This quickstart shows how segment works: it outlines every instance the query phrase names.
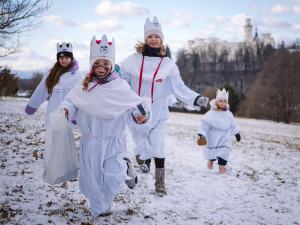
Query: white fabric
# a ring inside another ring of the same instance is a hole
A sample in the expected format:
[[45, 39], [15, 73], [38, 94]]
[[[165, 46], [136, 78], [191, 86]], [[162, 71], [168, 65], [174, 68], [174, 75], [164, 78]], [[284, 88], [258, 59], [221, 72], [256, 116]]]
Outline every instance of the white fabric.
[[156, 34], [161, 38], [162, 42], [164, 41], [164, 37], [162, 31], [161, 24], [158, 20], [156, 16], [154, 16], [152, 21], [149, 20], [149, 18], [147, 18], [144, 26], [144, 41], [146, 42], [147, 37], [151, 35], [152, 34]]
[[236, 126], [233, 115], [230, 111], [220, 111], [210, 110], [202, 117], [202, 121], [200, 126], [196, 134], [201, 134], [207, 139], [207, 143], [205, 147], [203, 147], [203, 152], [206, 160], [216, 159], [220, 157], [227, 161], [228, 161], [232, 144], [231, 136], [239, 133], [239, 128]]
[[96, 42], [96, 38], [95, 35], [91, 41], [90, 52], [90, 71], [92, 68], [93, 63], [99, 59], [106, 59], [110, 61], [112, 65], [112, 68], [114, 68], [115, 64], [115, 42], [113, 37], [112, 41], [111, 46], [108, 42], [107, 36], [105, 35], [103, 35], [99, 44]]
[[[199, 94], [189, 89], [183, 82], [180, 76], [178, 68], [174, 62], [167, 57], [164, 57], [156, 78], [154, 84], [153, 103], [151, 108], [152, 112], [152, 119], [149, 126], [145, 127], [136, 127], [131, 129], [136, 146], [135, 151], [135, 155], [139, 154], [142, 160], [155, 157], [160, 158], [165, 158], [164, 141], [164, 132], [165, 122], [169, 116], [169, 110], [168, 106], [170, 95], [174, 95], [179, 100], [189, 105], [193, 105], [195, 99]], [[122, 78], [128, 82], [134, 92], [138, 94], [139, 84], [139, 79], [142, 60], [142, 55], [138, 53], [134, 53], [125, 60], [121, 67]], [[145, 56], [143, 78], [141, 88], [141, 96], [143, 96], [151, 98], [151, 91], [153, 76], [161, 58], [157, 57], [149, 57]]]
[[89, 83], [87, 91], [82, 91], [83, 85], [79, 83], [71, 90], [67, 98], [71, 98], [72, 101], [75, 106], [90, 115], [99, 118], [114, 118], [119, 116], [127, 110], [132, 108], [142, 102], [142, 99], [135, 94], [130, 88], [127, 82], [122, 79], [117, 78], [105, 84], [96, 86], [90, 90], [97, 82], [93, 82]]
[[73, 44], [69, 43], [68, 42], [69, 46], [66, 45], [68, 44], [64, 42], [60, 45], [62, 45], [61, 48], [59, 43], [57, 43], [57, 53], [62, 52], [71, 52], [72, 54], [72, 45]]
[[[131, 75], [131, 76], [138, 77], [139, 79], [142, 62], [142, 58], [143, 58], [142, 54], [136, 53], [135, 53], [126, 58], [125, 60], [122, 64], [121, 69], [125, 71]], [[159, 69], [155, 79], [157, 80], [160, 79], [164, 79], [170, 76], [174, 76], [179, 74], [180, 73], [178, 68], [176, 64], [168, 57], [164, 57], [162, 61]], [[151, 57], [145, 56], [144, 59], [143, 72], [142, 76], [143, 80], [150, 81], [152, 82], [153, 78], [153, 76], [158, 66], [161, 59], [160, 57]]]
[[72, 130], [68, 121], [66, 117], [63, 109], [58, 109], [50, 114], [50, 125], [46, 131], [45, 148], [45, 164], [43, 178], [44, 181], [50, 184], [56, 184], [71, 180], [78, 176], [78, 155], [76, 147], [75, 140]]
[[84, 77], [85, 76], [78, 71], [76, 71], [75, 75], [70, 72], [64, 73], [66, 74], [61, 75], [59, 82], [54, 86], [53, 90], [52, 95], [48, 95], [48, 90], [45, 82], [49, 74], [49, 72], [45, 75], [35, 90], [33, 94], [28, 103], [29, 106], [33, 108], [38, 109], [43, 102], [47, 99], [49, 98], [48, 105], [47, 103], [46, 115], [45, 126], [47, 129], [49, 122], [49, 114], [57, 109], [64, 99], [69, 92], [77, 83], [82, 81]]
[[[94, 112], [86, 112], [86, 105], [77, 105], [77, 98], [76, 93], [70, 92], [60, 107], [65, 108], [69, 111], [69, 119], [76, 113], [76, 120], [82, 135], [80, 143], [80, 155], [79, 160], [80, 170], [79, 187], [82, 192], [89, 200], [91, 207], [93, 216], [96, 216], [106, 211], [111, 205], [116, 194], [120, 192], [126, 179], [129, 179], [126, 174], [127, 168], [125, 161], [122, 159], [126, 156], [127, 148], [125, 130], [126, 126], [145, 126], [148, 124], [137, 125], [134, 121], [131, 115], [132, 110], [137, 106], [134, 104], [128, 109], [118, 116], [109, 118], [100, 118], [95, 116], [91, 116]], [[106, 106], [99, 107], [101, 99], [100, 100], [101, 93], [95, 90], [105, 90], [98, 85], [88, 94], [92, 95], [98, 94], [99, 98], [93, 100], [86, 97], [86, 101], [93, 103], [94, 108], [90, 107], [89, 110], [93, 111]], [[122, 85], [123, 81], [119, 79], [121, 81], [115, 82], [111, 81], [111, 92], [114, 92], [114, 86]], [[132, 96], [132, 91], [125, 87], [129, 96]], [[82, 92], [82, 88], [77, 90]], [[95, 104], [94, 100], [98, 101]], [[118, 93], [111, 93], [116, 95]], [[124, 96], [118, 96], [121, 98]]]

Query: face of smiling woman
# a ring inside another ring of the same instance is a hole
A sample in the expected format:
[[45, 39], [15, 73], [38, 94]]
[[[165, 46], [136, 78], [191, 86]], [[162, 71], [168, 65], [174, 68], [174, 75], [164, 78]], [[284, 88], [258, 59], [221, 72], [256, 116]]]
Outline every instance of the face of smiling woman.
[[150, 35], [149, 35], [146, 40], [146, 44], [153, 48], [159, 48], [162, 42], [160, 37], [158, 35], [154, 34]]
[[108, 60], [104, 59], [100, 59], [98, 60], [93, 64], [92, 69], [96, 76], [100, 78], [104, 78], [106, 76], [111, 72], [112, 68], [112, 64]]
[[69, 57], [64, 57], [66, 56], [62, 57], [59, 57], [59, 63], [62, 67], [66, 67], [70, 64], [72, 59]]

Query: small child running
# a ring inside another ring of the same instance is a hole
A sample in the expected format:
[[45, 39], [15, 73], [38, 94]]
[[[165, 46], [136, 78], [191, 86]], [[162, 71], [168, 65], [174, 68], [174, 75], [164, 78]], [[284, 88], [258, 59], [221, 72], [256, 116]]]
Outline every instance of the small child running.
[[231, 148], [232, 144], [231, 136], [234, 134], [238, 143], [241, 139], [239, 132], [239, 128], [236, 126], [233, 115], [229, 110], [229, 106], [228, 102], [229, 98], [228, 92], [224, 89], [222, 91], [218, 89], [216, 95], [216, 99], [214, 99], [210, 102], [211, 110], [206, 113], [202, 118], [202, 122], [197, 132], [198, 138], [201, 140], [206, 139], [207, 143], [203, 150], [204, 156], [207, 161], [208, 159], [207, 167], [212, 170], [214, 161], [218, 160], [219, 168], [220, 173], [227, 173], [226, 165], [229, 158]]

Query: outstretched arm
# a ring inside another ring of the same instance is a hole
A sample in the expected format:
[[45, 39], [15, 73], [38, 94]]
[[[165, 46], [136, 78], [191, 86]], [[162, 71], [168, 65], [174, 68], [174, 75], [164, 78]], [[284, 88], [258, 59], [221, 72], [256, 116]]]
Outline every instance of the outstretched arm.
[[40, 106], [50, 95], [48, 94], [48, 90], [46, 84], [46, 80], [47, 76], [44, 76], [43, 78], [35, 90], [28, 103], [25, 109], [26, 114], [31, 115], [35, 113], [36, 111]]
[[171, 87], [172, 91], [176, 98], [185, 103], [192, 106], [194, 105], [199, 106], [204, 106], [206, 107], [208, 102], [208, 98], [204, 97], [197, 93], [192, 90], [185, 85], [179, 74], [171, 77], [170, 76], [171, 82]]

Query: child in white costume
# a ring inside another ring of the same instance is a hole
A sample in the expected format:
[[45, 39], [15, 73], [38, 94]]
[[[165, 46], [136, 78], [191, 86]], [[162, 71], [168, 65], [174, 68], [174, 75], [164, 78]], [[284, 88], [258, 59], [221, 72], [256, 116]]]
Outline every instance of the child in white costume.
[[224, 88], [222, 91], [218, 90], [217, 92], [216, 99], [214, 99], [210, 102], [211, 110], [206, 113], [202, 118], [202, 122], [197, 132], [199, 139], [206, 139], [207, 143], [203, 150], [204, 156], [208, 161], [207, 165], [209, 169], [213, 169], [213, 162], [218, 159], [219, 169], [220, 173], [225, 173], [228, 171], [225, 167], [229, 158], [231, 148], [232, 144], [231, 136], [234, 135], [239, 143], [241, 138], [239, 132], [239, 130], [235, 123], [233, 115], [229, 110], [228, 99], [228, 93]]
[[80, 73], [78, 63], [73, 57], [72, 44], [63, 42], [62, 44], [57, 43], [57, 61], [50, 71], [45, 74], [43, 78], [35, 90], [28, 103], [24, 111], [29, 115], [35, 114], [35, 112], [45, 100], [49, 98], [46, 111], [46, 116], [45, 127], [48, 128], [49, 118], [49, 114], [57, 109], [71, 89], [79, 82], [83, 80], [83, 74]]
[[[127, 153], [125, 130], [127, 125], [145, 126], [151, 115], [143, 100], [131, 90], [126, 80], [120, 79], [119, 66], [115, 64], [115, 46], [114, 39], [110, 43], [104, 34], [102, 39], [98, 41], [94, 37], [91, 42], [90, 55], [90, 67], [91, 71], [82, 82], [72, 89], [60, 107], [64, 108], [69, 118], [76, 114], [76, 120], [82, 135], [80, 143], [80, 155], [79, 160], [80, 170], [79, 187], [82, 192], [89, 200], [93, 217], [109, 213], [115, 195], [120, 192], [125, 180], [130, 178], [126, 174], [128, 168], [126, 164], [128, 161], [123, 160]], [[142, 114], [140, 110], [141, 102], [146, 113]], [[136, 111], [139, 116], [135, 116]]]
[[147, 18], [144, 28], [144, 43], [139, 42], [135, 47], [137, 52], [128, 57], [123, 63], [121, 67], [122, 71], [122, 78], [126, 79], [134, 92], [141, 96], [151, 97], [152, 103], [152, 113], [153, 117], [150, 125], [146, 127], [136, 128], [132, 129], [132, 135], [136, 145], [135, 152], [138, 164], [143, 165], [142, 170], [147, 173], [150, 169], [150, 159], [155, 158], [156, 174], [156, 182], [155, 184], [156, 192], [166, 194], [165, 183], [165, 170], [164, 163], [165, 159], [164, 136], [165, 123], [169, 116], [168, 100], [172, 94], [181, 101], [189, 105], [206, 106], [208, 102], [208, 98], [202, 97], [197, 93], [189, 89], [184, 83], [181, 78], [179, 70], [177, 66], [170, 58], [166, 56], [166, 49], [163, 43], [164, 37], [161, 28], [161, 24], [155, 16], [152, 22]]

